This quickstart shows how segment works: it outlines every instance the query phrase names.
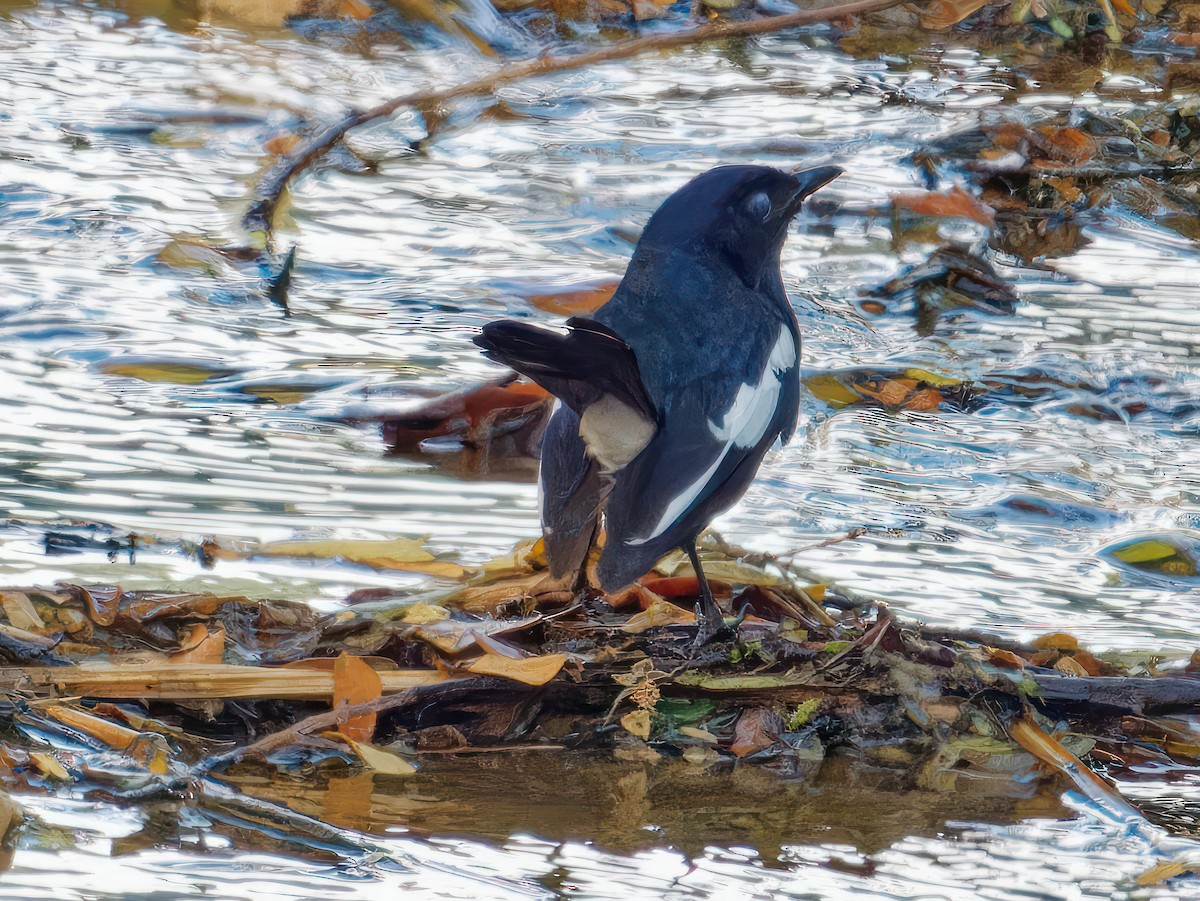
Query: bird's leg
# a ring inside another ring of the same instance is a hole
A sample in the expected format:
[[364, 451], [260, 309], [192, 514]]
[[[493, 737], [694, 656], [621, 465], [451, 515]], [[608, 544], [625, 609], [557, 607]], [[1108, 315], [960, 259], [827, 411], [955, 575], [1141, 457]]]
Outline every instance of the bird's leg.
[[698, 621], [697, 646], [706, 644], [726, 629], [723, 614], [713, 596], [699, 560], [694, 538], [682, 545], [690, 560], [701, 590], [701, 597], [695, 606]]

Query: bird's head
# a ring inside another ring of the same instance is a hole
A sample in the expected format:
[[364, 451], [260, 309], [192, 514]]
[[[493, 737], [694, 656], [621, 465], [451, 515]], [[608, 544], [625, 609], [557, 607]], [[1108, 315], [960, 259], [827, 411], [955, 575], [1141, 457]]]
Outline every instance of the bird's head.
[[806, 198], [841, 174], [841, 168], [826, 166], [789, 173], [769, 167], [744, 165], [717, 167], [696, 177], [672, 194], [656, 211], [645, 228], [636, 253], [653, 256], [676, 249], [693, 252], [731, 266], [748, 287], [758, 287], [766, 276], [778, 271], [779, 256], [790, 223]]

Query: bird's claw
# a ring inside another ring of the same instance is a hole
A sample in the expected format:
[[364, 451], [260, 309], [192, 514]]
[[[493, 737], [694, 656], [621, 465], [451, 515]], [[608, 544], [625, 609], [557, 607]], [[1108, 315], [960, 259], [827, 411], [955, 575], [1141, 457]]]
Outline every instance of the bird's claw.
[[727, 622], [719, 607], [715, 603], [711, 603], [711, 608], [702, 600], [696, 603], [695, 610], [698, 627], [696, 637], [693, 643], [693, 647], [702, 647], [718, 639], [734, 635], [743, 617], [739, 616], [731, 625]]

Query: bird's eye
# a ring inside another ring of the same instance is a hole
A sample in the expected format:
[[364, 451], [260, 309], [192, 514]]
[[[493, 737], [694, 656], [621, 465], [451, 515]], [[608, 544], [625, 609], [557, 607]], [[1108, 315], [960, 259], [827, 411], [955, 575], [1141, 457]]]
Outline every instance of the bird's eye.
[[759, 220], [766, 220], [771, 211], [772, 205], [769, 197], [763, 192], [758, 192], [751, 195], [747, 200], [745, 205], [748, 212], [751, 216]]

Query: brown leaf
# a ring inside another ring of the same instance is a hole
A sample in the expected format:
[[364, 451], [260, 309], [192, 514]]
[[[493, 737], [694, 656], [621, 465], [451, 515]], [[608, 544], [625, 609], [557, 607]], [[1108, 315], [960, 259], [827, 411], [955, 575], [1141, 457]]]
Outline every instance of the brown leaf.
[[993, 648], [986, 648], [989, 655], [989, 661], [992, 665], [1004, 668], [1016, 670], [1020, 670], [1024, 668], [1024, 661], [1021, 657], [1014, 653], [1005, 649]]
[[664, 600], [652, 603], [647, 609], [632, 616], [620, 629], [624, 632], [630, 634], [638, 634], [652, 628], [674, 625], [690, 625], [696, 622], [695, 613]]
[[300, 143], [301, 139], [299, 135], [293, 132], [284, 132], [271, 138], [264, 142], [263, 147], [267, 153], [275, 155], [286, 155], [296, 148]]
[[980, 199], [968, 193], [962, 187], [956, 186], [947, 193], [929, 192], [913, 195], [899, 195], [892, 198], [893, 205], [919, 215], [956, 218], [967, 218], [988, 226], [993, 225], [995, 218], [995, 211]]
[[250, 551], [249, 556], [273, 556], [326, 559], [333, 558], [374, 568], [418, 572], [453, 579], [462, 579], [467, 571], [458, 564], [438, 560], [423, 547], [420, 539], [396, 538], [379, 540], [371, 539], [316, 539], [272, 542]]
[[431, 398], [424, 398], [373, 416], [382, 420], [383, 439], [394, 451], [415, 452], [425, 440], [441, 437], [454, 437], [473, 447], [487, 449], [498, 435], [525, 429], [538, 430], [548, 417], [555, 399], [544, 389], [530, 382], [505, 380], [490, 382]]
[[1096, 155], [1098, 148], [1097, 140], [1074, 127], [1058, 127], [1051, 125], [1045, 125], [1038, 130], [1041, 138], [1039, 145], [1054, 161], [1076, 165], [1088, 162]]
[[923, 28], [934, 30], [945, 30], [951, 28], [981, 8], [996, 0], [934, 0], [923, 8], [920, 17], [920, 23]]
[[102, 742], [109, 747], [138, 761], [156, 775], [164, 775], [169, 771], [171, 759], [170, 750], [166, 742], [161, 736], [142, 733], [78, 709], [59, 705], [48, 707], [46, 712], [56, 719]]
[[486, 654], [471, 663], [467, 668], [471, 673], [478, 675], [493, 675], [534, 686], [540, 686], [549, 682], [559, 673], [566, 661], [566, 656], [562, 654], [554, 654], [517, 659], [493, 654]]
[[1084, 676], [1088, 675], [1087, 670], [1071, 656], [1062, 656], [1054, 663], [1054, 669], [1069, 676]]
[[[382, 683], [379, 675], [369, 666], [360, 659], [343, 652], [336, 660], [333, 671], [334, 683], [332, 703], [335, 708], [342, 705], [352, 706], [375, 700], [382, 695]], [[376, 726], [377, 714], [373, 712], [338, 722], [340, 731], [355, 741], [368, 742], [373, 738]]]
[[747, 708], [739, 718], [735, 730], [735, 738], [730, 750], [739, 757], [746, 757], [772, 745], [778, 740], [779, 733], [783, 731], [783, 722], [779, 715], [765, 708]]
[[1033, 647], [1040, 649], [1048, 649], [1073, 652], [1079, 650], [1079, 644], [1077, 639], [1068, 633], [1062, 632], [1055, 632], [1040, 636], [1033, 641]]
[[93, 622], [103, 626], [111, 626], [115, 621], [122, 592], [120, 586], [71, 586], [71, 590], [81, 597]]

